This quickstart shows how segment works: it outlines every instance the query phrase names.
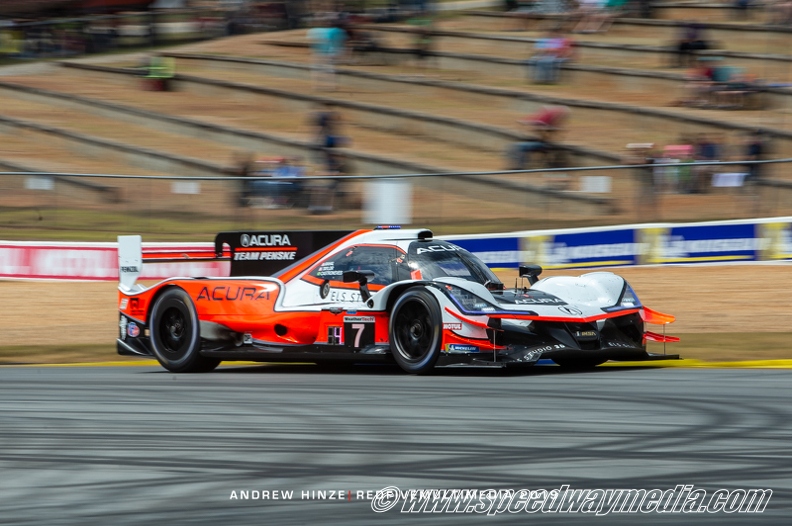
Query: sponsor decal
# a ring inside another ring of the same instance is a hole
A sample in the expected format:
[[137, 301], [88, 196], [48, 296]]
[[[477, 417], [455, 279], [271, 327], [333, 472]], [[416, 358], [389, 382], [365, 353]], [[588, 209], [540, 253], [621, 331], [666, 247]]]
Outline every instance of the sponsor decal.
[[450, 353], [475, 353], [480, 352], [480, 348], [478, 346], [465, 344], [447, 344], [446, 351]]
[[557, 307], [563, 312], [572, 315], [582, 315], [582, 311], [576, 308], [566, 306]]
[[347, 323], [359, 322], [362, 323], [374, 323], [376, 319], [372, 316], [344, 316], [344, 322]]
[[125, 310], [127, 308], [128, 304], [128, 300], [127, 298], [123, 298], [120, 303], [120, 308], [121, 310]]
[[326, 281], [321, 285], [320, 290], [320, 296], [322, 299], [326, 299], [330, 293], [330, 286], [328, 281]]
[[451, 245], [430, 245], [430, 246], [418, 248], [416, 253], [419, 254], [429, 252], [457, 251], [461, 248]]
[[608, 347], [629, 348], [635, 348], [636, 346], [628, 343], [612, 341], [613, 342], [607, 342]]
[[455, 330], [457, 331], [462, 330], [462, 324], [460, 323], [444, 323], [443, 325], [443, 329], [446, 330]]
[[331, 345], [339, 345], [343, 343], [342, 338], [342, 326], [328, 326], [327, 339], [327, 343]]
[[331, 289], [329, 297], [329, 302], [339, 302], [343, 303], [348, 302], [362, 302], [362, 298], [360, 292], [358, 291], [339, 289]]
[[330, 278], [343, 275], [343, 271], [339, 270], [335, 270], [334, 262], [331, 261], [320, 264], [322, 265], [317, 269], [315, 276], [322, 278]]
[[548, 297], [534, 297], [526, 295], [524, 298], [519, 298], [514, 300], [514, 303], [519, 305], [538, 304], [543, 304], [552, 305], [563, 304], [564, 302], [556, 298]]
[[256, 235], [242, 234], [240, 237], [240, 245], [243, 247], [257, 247], [280, 246], [290, 246], [291, 244], [289, 237], [285, 234], [268, 234]]
[[343, 275], [343, 271], [338, 271], [330, 269], [330, 270], [319, 269], [316, 274], [317, 277], [324, 278], [341, 276]]
[[129, 301], [129, 305], [130, 309], [129, 310], [131, 315], [136, 316], [141, 316], [144, 314], [144, 310], [140, 306], [140, 302], [139, 298], [131, 298]]
[[140, 272], [139, 267], [135, 266], [121, 266], [119, 270], [123, 273], [138, 273]]
[[134, 322], [130, 322], [127, 327], [127, 333], [130, 337], [137, 338], [140, 334], [141, 331], [139, 326]]
[[123, 341], [124, 340], [126, 339], [127, 331], [127, 327], [128, 321], [126, 317], [121, 315], [119, 323], [120, 333], [120, 337]]
[[294, 260], [297, 252], [293, 251], [273, 251], [251, 252], [235, 252], [234, 256], [234, 260], [244, 261], [265, 260]]
[[575, 337], [579, 339], [597, 339], [598, 336], [596, 331], [592, 330], [588, 330], [586, 331], [576, 331], [575, 333]]
[[539, 353], [551, 351], [553, 350], [564, 349], [567, 347], [561, 344], [551, 344], [553, 345], [548, 345], [534, 348], [533, 347], [532, 352], [541, 352]]
[[211, 287], [211, 291], [208, 287], [203, 287], [199, 293], [196, 301], [239, 301], [246, 300], [257, 301], [262, 299], [267, 300], [270, 298], [270, 290], [260, 290], [254, 287], [224, 286]]

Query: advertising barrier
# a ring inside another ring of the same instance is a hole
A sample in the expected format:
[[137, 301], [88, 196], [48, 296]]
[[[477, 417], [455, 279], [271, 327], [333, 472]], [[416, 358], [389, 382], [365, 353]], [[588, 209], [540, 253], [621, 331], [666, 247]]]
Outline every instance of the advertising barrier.
[[[109, 281], [118, 280], [118, 254], [117, 243], [64, 243], [14, 242], [0, 241], [0, 278]], [[229, 276], [229, 263], [224, 261], [194, 262], [154, 263], [143, 265], [141, 279], [163, 279], [176, 276], [191, 277], [206, 277]], [[193, 244], [175, 243], [143, 243], [143, 252], [170, 250], [179, 251], [202, 250], [214, 251], [213, 243]]]
[[547, 269], [566, 269], [639, 265], [688, 264], [759, 261], [779, 261], [792, 259], [792, 217], [694, 223], [662, 223], [556, 230], [530, 231], [490, 236], [450, 236], [446, 239], [474, 253], [492, 268], [515, 268], [521, 264], [531, 263], [538, 264]]
[[[556, 230], [528, 231], [505, 234], [491, 234], [441, 237], [474, 253], [493, 269], [517, 268], [520, 264], [533, 263], [548, 269], [577, 269], [637, 265], [723, 263], [792, 260], [792, 217], [697, 223], [662, 223]], [[118, 280], [117, 243], [57, 243], [0, 241], [0, 279], [106, 280]], [[229, 275], [229, 261], [187, 261], [175, 263], [153, 263], [144, 265], [141, 279], [163, 279], [176, 276], [187, 277], [216, 277]], [[213, 250], [213, 243], [143, 243], [143, 252]]]

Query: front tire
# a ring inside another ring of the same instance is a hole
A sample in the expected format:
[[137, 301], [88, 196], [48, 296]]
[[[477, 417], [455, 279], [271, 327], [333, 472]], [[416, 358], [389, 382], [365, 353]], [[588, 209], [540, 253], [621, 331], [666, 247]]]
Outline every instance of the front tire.
[[422, 288], [412, 288], [403, 294], [397, 301], [393, 308], [390, 319], [389, 332], [391, 351], [397, 363], [407, 372], [413, 374], [422, 374], [432, 370], [440, 355], [442, 340], [442, 315], [437, 301], [431, 293]]
[[190, 297], [182, 288], [170, 288], [157, 298], [153, 307], [151, 314], [150, 332], [152, 349], [156, 358], [164, 368], [172, 372], [208, 372], [219, 366], [220, 360], [206, 357], [200, 355], [201, 343], [199, 322], [196, 309]]

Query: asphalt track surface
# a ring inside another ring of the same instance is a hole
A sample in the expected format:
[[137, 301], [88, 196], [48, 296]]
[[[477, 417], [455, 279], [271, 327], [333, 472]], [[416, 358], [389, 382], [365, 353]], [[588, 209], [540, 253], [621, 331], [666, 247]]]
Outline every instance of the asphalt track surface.
[[[393, 368], [366, 366], [340, 370], [306, 366], [229, 367], [204, 375], [173, 375], [157, 367], [0, 367], [0, 523], [32, 525], [225, 524], [505, 524], [790, 524], [792, 506], [792, 369], [684, 369], [642, 368], [606, 369], [583, 373], [559, 373], [556, 368], [539, 368], [528, 374], [453, 371], [425, 377], [406, 376]], [[762, 515], [694, 515], [668, 514], [588, 516], [580, 515], [404, 515], [395, 509], [377, 515], [355, 492], [393, 486], [401, 488], [557, 488], [566, 483], [575, 488], [673, 488], [678, 484], [692, 484], [704, 489], [771, 488], [774, 496]], [[231, 500], [234, 490], [294, 490], [293, 500]], [[352, 490], [353, 500], [301, 500], [302, 491]]]

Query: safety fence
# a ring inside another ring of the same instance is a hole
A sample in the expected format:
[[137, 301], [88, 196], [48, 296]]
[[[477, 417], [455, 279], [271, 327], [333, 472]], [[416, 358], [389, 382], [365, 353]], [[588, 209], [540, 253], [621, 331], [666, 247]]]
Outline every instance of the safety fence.
[[[142, 234], [155, 241], [204, 241], [219, 231], [247, 229], [274, 230], [354, 229], [377, 224], [412, 224], [444, 233], [470, 234], [631, 223], [740, 219], [792, 215], [792, 179], [786, 175], [787, 159], [774, 161], [719, 163], [679, 163], [507, 171], [355, 176], [255, 177], [80, 174], [17, 171], [0, 173], [0, 239], [23, 239], [111, 241], [119, 234]], [[747, 166], [764, 163], [762, 177], [750, 177]], [[274, 176], [279, 168], [271, 167], [260, 171]]]

